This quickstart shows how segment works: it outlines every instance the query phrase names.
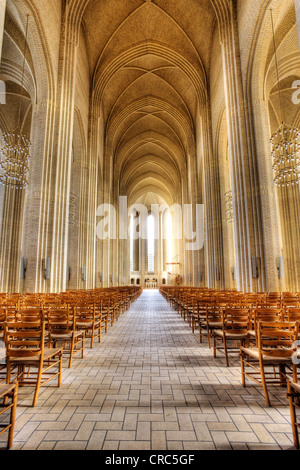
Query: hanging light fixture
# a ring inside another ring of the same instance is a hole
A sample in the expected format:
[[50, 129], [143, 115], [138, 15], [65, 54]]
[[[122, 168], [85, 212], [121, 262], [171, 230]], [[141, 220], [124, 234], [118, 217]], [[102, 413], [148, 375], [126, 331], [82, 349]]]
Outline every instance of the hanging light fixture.
[[226, 221], [229, 225], [229, 223], [233, 223], [233, 203], [232, 192], [231, 190], [227, 192], [226, 192], [224, 196], [225, 198], [225, 207]]
[[300, 157], [299, 153], [300, 149], [300, 144], [299, 140], [300, 136], [300, 132], [297, 128], [287, 125], [284, 121], [284, 117], [283, 106], [280, 87], [279, 72], [276, 47], [274, 23], [272, 10], [270, 10], [271, 16], [272, 27], [274, 48], [277, 77], [281, 116], [282, 123], [271, 138], [272, 151], [271, 154], [273, 163], [274, 177], [274, 181], [275, 185], [282, 188], [292, 186], [300, 183]]
[[24, 82], [25, 60], [27, 48], [28, 25], [29, 17], [27, 15], [26, 34], [25, 39], [23, 63], [21, 96], [20, 99], [18, 125], [14, 130], [3, 133], [2, 137], [3, 145], [0, 152], [0, 169], [3, 171], [0, 174], [0, 183], [11, 189], [25, 189], [28, 184], [27, 177], [29, 169], [29, 162], [31, 147], [31, 142], [21, 131], [21, 115], [22, 97]]

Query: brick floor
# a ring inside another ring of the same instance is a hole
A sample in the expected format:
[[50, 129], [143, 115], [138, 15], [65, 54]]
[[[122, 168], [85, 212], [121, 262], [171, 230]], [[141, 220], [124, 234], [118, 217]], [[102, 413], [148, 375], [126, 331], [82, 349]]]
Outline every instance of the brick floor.
[[[293, 445], [288, 404], [284, 389], [271, 388], [272, 408], [266, 407], [262, 389], [249, 383], [246, 388], [242, 388], [238, 358], [228, 369], [222, 356], [214, 359], [206, 344], [199, 345], [197, 334], [193, 335], [189, 327], [157, 291], [146, 291], [103, 337], [101, 343], [95, 343], [93, 349], [86, 348], [84, 359], [75, 358], [71, 369], [64, 368], [61, 388], [45, 386], [41, 390], [36, 408], [30, 407], [32, 388], [20, 388], [13, 449], [32, 450], [136, 450], [171, 450], [284, 449], [293, 449]], [[5, 441], [2, 435], [0, 443]]]

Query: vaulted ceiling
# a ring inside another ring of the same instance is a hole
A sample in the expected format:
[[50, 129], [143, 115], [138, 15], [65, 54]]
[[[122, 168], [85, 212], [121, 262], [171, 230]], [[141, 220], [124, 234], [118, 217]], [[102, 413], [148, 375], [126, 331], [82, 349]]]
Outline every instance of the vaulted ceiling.
[[196, 117], [202, 104], [206, 103], [207, 89], [207, 78], [210, 60], [210, 45], [216, 21], [214, 11], [210, 0], [146, 0], [90, 0], [83, 18], [91, 74], [93, 81], [93, 101], [101, 105], [105, 127], [105, 155], [114, 158], [114, 177], [119, 180], [121, 193], [134, 198], [150, 192], [159, 196], [169, 203], [174, 201], [186, 174], [188, 156], [193, 155], [195, 148], [194, 136]]

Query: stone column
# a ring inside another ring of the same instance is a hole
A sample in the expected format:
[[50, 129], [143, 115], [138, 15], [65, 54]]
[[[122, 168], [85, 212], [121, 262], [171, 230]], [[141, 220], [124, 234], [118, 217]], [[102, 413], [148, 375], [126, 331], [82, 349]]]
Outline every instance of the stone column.
[[56, 136], [54, 146], [54, 152], [55, 160], [53, 169], [55, 177], [54, 185], [53, 216], [52, 250], [51, 257], [51, 273], [50, 288], [52, 292], [64, 291], [66, 287], [67, 257], [68, 249], [68, 224], [70, 183], [72, 152], [73, 127], [74, 119], [75, 86], [76, 76], [76, 61], [78, 38], [78, 26], [74, 25], [69, 17], [68, 8], [65, 9], [63, 20], [61, 38], [58, 87], [58, 105], [56, 123]]
[[0, 3], [0, 62], [1, 64], [2, 52], [3, 43], [4, 29], [5, 16], [6, 6], [6, 0], [1, 0]]
[[55, 101], [50, 98], [40, 100], [33, 108], [31, 132], [32, 152], [30, 161], [29, 184], [25, 192], [25, 203], [24, 224], [22, 248], [22, 255], [26, 260], [26, 276], [21, 285], [21, 291], [30, 292], [45, 292], [49, 290], [49, 280], [45, 279], [44, 271], [45, 265], [45, 258], [50, 257], [51, 249], [48, 243], [52, 226], [51, 205], [53, 198], [51, 175], [51, 171], [53, 158], [52, 151], [52, 143], [54, 136]]
[[[236, 14], [236, 2], [232, 0], [212, 0], [218, 20], [220, 39], [222, 50], [223, 62], [224, 86], [228, 129], [229, 149], [232, 185], [234, 218], [235, 237], [238, 285], [238, 290], [249, 291], [264, 287], [263, 280], [259, 286], [253, 284], [251, 257], [263, 258], [263, 254], [259, 249], [263, 245], [261, 231], [253, 218], [253, 214], [257, 214], [256, 219], [260, 217], [260, 209], [255, 194], [250, 192], [249, 188], [255, 187], [254, 172], [253, 167], [255, 160], [250, 162], [246, 128], [244, 98], [239, 50], [239, 45]], [[261, 265], [265, 265], [262, 258]], [[265, 273], [261, 273], [262, 280]]]
[[216, 287], [215, 267], [218, 262], [218, 257], [216, 257], [216, 234], [215, 234], [218, 211], [216, 204], [215, 181], [215, 168], [213, 162], [211, 128], [210, 111], [208, 106], [204, 107], [202, 120], [203, 138], [203, 148], [205, 149], [203, 161], [204, 161], [203, 170], [204, 179], [203, 183], [204, 187], [205, 224], [205, 239], [206, 281], [207, 287], [212, 288]]
[[1, 292], [19, 292], [20, 275], [21, 241], [23, 222], [24, 190], [20, 190], [5, 188], [4, 191], [2, 221], [0, 235], [0, 271], [1, 269], [0, 286]]
[[296, 15], [297, 25], [299, 40], [299, 47], [300, 45], [300, 0], [295, 0], [295, 5]]

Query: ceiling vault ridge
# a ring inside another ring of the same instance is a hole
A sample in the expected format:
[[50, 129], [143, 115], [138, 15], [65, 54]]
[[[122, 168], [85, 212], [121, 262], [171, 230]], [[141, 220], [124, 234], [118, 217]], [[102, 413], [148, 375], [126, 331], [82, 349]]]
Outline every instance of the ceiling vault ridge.
[[[120, 113], [114, 117], [108, 118], [107, 127], [107, 134], [110, 135], [110, 134], [114, 135], [116, 132], [118, 127], [133, 113], [140, 112], [147, 106], [152, 106], [156, 108], [156, 113], [163, 111], [168, 113], [174, 117], [180, 124], [186, 133], [194, 129], [194, 126], [190, 114], [188, 119], [174, 106], [170, 103], [158, 97], [147, 95], [146, 99], [144, 97], [131, 103]], [[150, 111], [148, 114], [152, 114]]]
[[140, 44], [136, 44], [120, 54], [107, 65], [105, 69], [101, 71], [99, 70], [95, 71], [93, 91], [95, 98], [101, 102], [106, 86], [115, 74], [119, 70], [134, 59], [150, 54], [156, 55], [170, 61], [187, 75], [193, 85], [194, 85], [199, 102], [204, 104], [207, 100], [207, 96], [206, 77], [201, 77], [192, 64], [183, 56], [170, 48], [155, 42], [144, 42]]

